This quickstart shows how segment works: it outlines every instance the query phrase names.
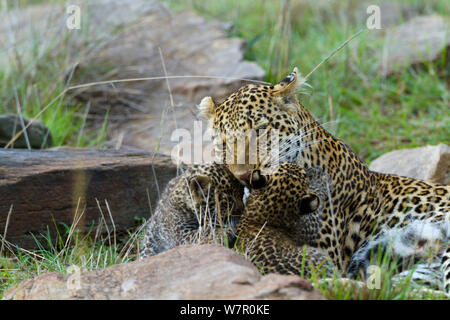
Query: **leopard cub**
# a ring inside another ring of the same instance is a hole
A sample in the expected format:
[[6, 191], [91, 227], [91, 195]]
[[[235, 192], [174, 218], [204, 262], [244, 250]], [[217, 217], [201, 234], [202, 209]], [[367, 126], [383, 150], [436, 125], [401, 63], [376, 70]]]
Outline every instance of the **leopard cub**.
[[213, 243], [224, 244], [226, 240], [232, 242], [238, 220], [244, 208], [243, 199], [244, 187], [231, 173], [225, 165], [214, 163], [209, 164], [195, 165], [188, 168], [180, 175], [172, 179], [168, 184], [159, 201], [154, 213], [146, 224], [144, 236], [139, 253], [140, 258], [157, 254], [183, 244], [196, 244]]
[[[266, 168], [262, 170], [253, 170], [239, 177], [247, 183], [251, 191], [242, 217], [237, 229], [238, 239], [236, 245], [237, 249], [243, 251], [252, 262], [266, 273], [274, 272], [274, 273], [310, 276], [312, 271], [323, 269], [327, 276], [332, 275], [332, 268], [325, 253], [320, 250], [309, 245], [318, 237], [321, 224], [321, 211], [323, 198], [310, 191], [309, 180], [306, 171], [294, 163], [287, 163], [273, 168]], [[323, 193], [327, 186], [319, 186], [317, 190]]]

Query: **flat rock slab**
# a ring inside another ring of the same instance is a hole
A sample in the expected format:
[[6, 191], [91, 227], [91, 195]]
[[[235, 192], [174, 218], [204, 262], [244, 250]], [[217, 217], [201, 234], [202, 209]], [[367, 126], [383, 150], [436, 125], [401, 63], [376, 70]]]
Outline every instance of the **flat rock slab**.
[[256, 267], [232, 250], [216, 245], [204, 245], [200, 246], [180, 246], [155, 256], [128, 263], [110, 267], [100, 270], [70, 274], [47, 273], [32, 279], [23, 281], [19, 286], [8, 290], [3, 296], [4, 300], [53, 299], [165, 299], [181, 299], [185, 300], [200, 299], [296, 299], [304, 300], [323, 299], [320, 293], [312, 287], [311, 283], [297, 276], [288, 276], [272, 274], [263, 277]]
[[[97, 200], [108, 224], [112, 226], [109, 216], [110, 211], [115, 225], [116, 231], [120, 232], [136, 225], [135, 217], [149, 217], [151, 213], [150, 205], [156, 206], [160, 193], [168, 181], [176, 175], [177, 169], [168, 156], [157, 154], [153, 155], [145, 152], [133, 152], [96, 150], [62, 151], [34, 151], [11, 149], [0, 151], [0, 228], [2, 236], [8, 214], [12, 207], [5, 240], [25, 248], [32, 248], [37, 245], [30, 233], [37, 235], [46, 232], [49, 226], [52, 235], [55, 235], [54, 222], [62, 222], [70, 226], [76, 215], [82, 217], [77, 227], [82, 230], [99, 221], [101, 214]], [[109, 212], [106, 203], [109, 205]]]
[[450, 147], [444, 144], [440, 144], [436, 146], [427, 146], [410, 149], [396, 150], [385, 154], [376, 159], [371, 163], [369, 168], [374, 171], [385, 173], [394, 174], [443, 184], [450, 185]]

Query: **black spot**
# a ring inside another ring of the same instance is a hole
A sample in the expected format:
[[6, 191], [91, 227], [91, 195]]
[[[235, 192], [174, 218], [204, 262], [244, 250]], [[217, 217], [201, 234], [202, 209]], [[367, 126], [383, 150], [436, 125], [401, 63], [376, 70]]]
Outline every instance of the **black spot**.
[[352, 240], [354, 241], [355, 245], [359, 245], [358, 244], [361, 239], [360, 237], [357, 233], [353, 233], [351, 236]]
[[422, 213], [422, 205], [418, 205], [420, 206], [416, 206], [415, 211], [417, 213]]
[[392, 213], [394, 209], [398, 202], [398, 198], [396, 198], [393, 200], [392, 207], [387, 210], [388, 215], [389, 214]]
[[344, 249], [345, 255], [347, 256], [351, 256], [353, 252], [352, 253], [351, 247], [350, 249], [347, 245]]
[[420, 198], [418, 197], [413, 197], [411, 201], [413, 204], [418, 204], [420, 202]]

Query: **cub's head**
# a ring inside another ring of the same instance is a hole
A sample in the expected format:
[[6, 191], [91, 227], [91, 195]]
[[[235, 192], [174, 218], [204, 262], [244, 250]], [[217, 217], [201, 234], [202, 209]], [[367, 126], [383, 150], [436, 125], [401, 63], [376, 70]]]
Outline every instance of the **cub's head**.
[[234, 177], [225, 165], [213, 163], [212, 164], [194, 165], [187, 170], [182, 178], [182, 183], [185, 184], [188, 197], [188, 205], [191, 210], [204, 217], [206, 214], [222, 219], [222, 222], [227, 222], [230, 217], [236, 218], [240, 217], [244, 209], [243, 199], [244, 189], [243, 185]]
[[309, 183], [306, 173], [302, 168], [293, 163], [286, 163], [276, 167], [259, 170], [254, 170], [240, 177], [248, 184], [251, 191], [244, 214], [246, 218], [260, 225], [266, 223], [266, 225], [280, 229], [291, 237], [300, 244], [307, 243], [317, 237], [320, 225], [320, 200], [317, 195], [309, 191], [308, 183]]

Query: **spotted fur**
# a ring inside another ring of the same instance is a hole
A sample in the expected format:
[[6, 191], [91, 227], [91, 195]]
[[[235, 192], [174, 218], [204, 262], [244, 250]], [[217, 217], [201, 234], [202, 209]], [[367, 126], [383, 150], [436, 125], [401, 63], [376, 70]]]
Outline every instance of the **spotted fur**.
[[[273, 272], [277, 273], [310, 276], [312, 270], [320, 270], [325, 264], [324, 273], [331, 276], [332, 270], [326, 255], [322, 250], [309, 246], [319, 234], [322, 208], [320, 197], [314, 193], [309, 191], [308, 178], [304, 170], [291, 162], [266, 171], [254, 170], [244, 179], [250, 186], [251, 190], [244, 213], [238, 227], [238, 239], [236, 247], [244, 252], [251, 260], [255, 264], [266, 273]], [[317, 190], [323, 190], [323, 186], [318, 186]]]
[[236, 229], [236, 223], [243, 211], [243, 186], [224, 165], [214, 164], [195, 165], [186, 169], [184, 173], [176, 177], [169, 182], [158, 203], [156, 210], [145, 226], [145, 231], [139, 254], [141, 258], [157, 254], [183, 244], [217, 243], [222, 244], [226, 241], [233, 241]]
[[[228, 138], [232, 133], [242, 137], [247, 130], [262, 130], [267, 134], [278, 133], [279, 150], [278, 157], [283, 161], [292, 161], [305, 168], [316, 167], [322, 168], [330, 178], [329, 199], [324, 205], [320, 235], [315, 241], [315, 246], [325, 249], [336, 264], [345, 272], [353, 254], [385, 226], [389, 228], [406, 225], [413, 220], [424, 220], [441, 221], [450, 214], [450, 187], [390, 174], [384, 174], [371, 171], [345, 143], [328, 133], [298, 100], [296, 94], [298, 79], [297, 69], [292, 73], [275, 86], [249, 84], [232, 93], [226, 100], [219, 104], [206, 97], [202, 102], [201, 114], [209, 120], [209, 127], [215, 130], [215, 138], [216, 156], [219, 161], [228, 161], [228, 166], [235, 176], [240, 176], [258, 166], [271, 164], [277, 158], [272, 156], [266, 163], [263, 156], [256, 165], [248, 161], [250, 157], [244, 156], [245, 161], [230, 163], [225, 151], [232, 152], [235, 161], [240, 154], [249, 155], [251, 151], [249, 140], [245, 141], [244, 149], [240, 147]], [[268, 143], [271, 156], [275, 152]], [[449, 264], [448, 257], [441, 265]], [[449, 286], [450, 279], [445, 280]], [[449, 270], [445, 273], [448, 278]], [[262, 149], [258, 148], [256, 154]]]

